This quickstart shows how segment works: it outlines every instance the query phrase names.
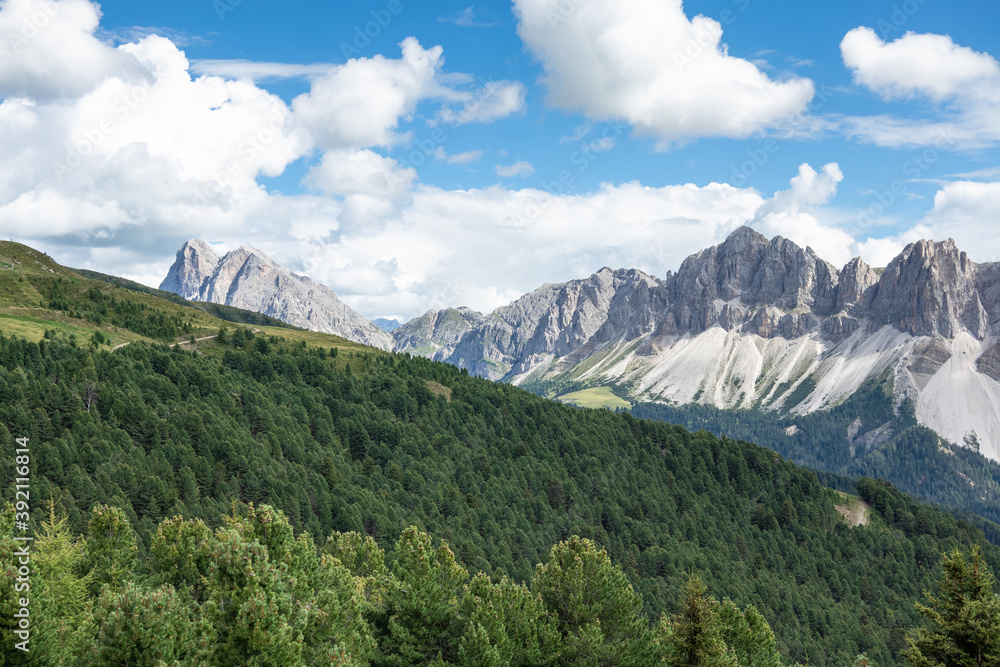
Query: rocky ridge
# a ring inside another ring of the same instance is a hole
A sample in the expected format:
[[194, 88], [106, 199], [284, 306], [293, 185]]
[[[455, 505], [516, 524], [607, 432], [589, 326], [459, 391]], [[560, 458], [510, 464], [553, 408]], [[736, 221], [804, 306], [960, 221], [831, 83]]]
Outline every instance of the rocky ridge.
[[442, 361], [450, 357], [459, 341], [470, 331], [482, 324], [485, 318], [482, 314], [466, 307], [428, 311], [423, 315], [405, 323], [393, 331], [394, 352], [409, 353]]
[[[659, 278], [637, 270], [604, 268], [587, 278], [545, 285], [485, 316], [465, 308], [430, 311], [386, 335], [341, 303], [328, 289], [285, 271], [259, 253], [243, 247], [219, 259], [205, 243], [191, 241], [182, 248], [162, 287], [186, 296], [254, 309], [308, 328], [330, 331], [357, 341], [449, 362], [488, 379], [543, 386], [621, 386], [638, 400], [709, 404], [721, 408], [748, 407], [802, 414], [835, 406], [872, 379], [891, 378], [898, 404], [911, 400], [918, 420], [957, 444], [975, 439], [984, 455], [1000, 460], [1000, 310], [1000, 264], [975, 264], [952, 241], [911, 243], [880, 273], [856, 257], [839, 270], [814, 252], [779, 236], [770, 240], [748, 227], [739, 227], [722, 243], [689, 256], [677, 272]], [[322, 313], [339, 303], [339, 319]]]
[[1000, 264], [974, 264], [952, 241], [912, 243], [879, 274], [858, 257], [839, 270], [814, 252], [779, 236], [770, 240], [748, 227], [740, 227], [722, 243], [688, 257], [677, 272], [661, 279], [636, 271], [603, 269], [587, 279], [545, 286], [490, 314], [482, 325], [466, 334], [447, 360], [484, 377], [520, 384], [528, 382], [625, 386], [636, 399], [682, 403], [699, 402], [723, 408], [750, 407], [806, 413], [836, 405], [868, 381], [891, 375], [899, 402], [913, 400], [919, 421], [959, 444], [974, 434], [984, 455], [1000, 460], [1000, 317]]
[[244, 246], [219, 257], [206, 242], [194, 239], [182, 245], [160, 289], [178, 294], [189, 300], [213, 302], [262, 313], [303, 328], [335, 334], [354, 341], [388, 350], [392, 348], [392, 337], [342, 302], [331, 289], [306, 277], [297, 275], [280, 266], [261, 251]]

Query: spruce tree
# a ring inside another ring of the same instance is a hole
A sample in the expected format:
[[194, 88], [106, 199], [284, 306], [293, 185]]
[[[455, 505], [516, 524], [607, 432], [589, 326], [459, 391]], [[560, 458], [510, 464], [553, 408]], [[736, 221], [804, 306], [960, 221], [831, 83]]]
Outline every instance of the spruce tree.
[[920, 628], [906, 638], [908, 646], [903, 653], [916, 667], [937, 667], [941, 665], [960, 667], [1000, 666], [1000, 601], [993, 591], [993, 577], [977, 545], [972, 548], [970, 560], [957, 549], [942, 558], [943, 576], [939, 584], [940, 595], [936, 597], [925, 591], [927, 604], [916, 603], [917, 609], [930, 623], [930, 627]]
[[692, 574], [685, 585], [680, 613], [673, 616], [669, 621], [664, 617], [660, 623], [661, 642], [664, 648], [665, 662], [672, 667], [736, 667], [735, 653], [726, 646], [719, 620], [719, 603], [709, 593], [700, 575]]
[[80, 573], [84, 556], [84, 542], [72, 535], [67, 517], [57, 514], [54, 500], [48, 502], [48, 516], [41, 523], [33, 544], [31, 560], [34, 576], [32, 580], [32, 618], [35, 628], [32, 639], [32, 657], [44, 664], [58, 664], [66, 661], [76, 649], [88, 616], [86, 593], [92, 575]]

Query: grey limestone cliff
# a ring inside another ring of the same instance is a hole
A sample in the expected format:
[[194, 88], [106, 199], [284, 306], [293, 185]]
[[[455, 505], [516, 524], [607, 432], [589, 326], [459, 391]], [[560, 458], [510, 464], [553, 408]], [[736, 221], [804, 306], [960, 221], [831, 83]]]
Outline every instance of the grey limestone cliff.
[[485, 318], [481, 313], [465, 307], [440, 310], [430, 310], [422, 316], [413, 319], [393, 330], [394, 351], [401, 353], [405, 352], [438, 360], [444, 360], [448, 358], [464, 335], [481, 324]]
[[339, 335], [350, 340], [384, 349], [392, 349], [392, 337], [343, 303], [331, 289], [306, 277], [297, 275], [280, 266], [261, 251], [243, 246], [220, 257], [204, 242], [192, 239], [182, 246], [160, 289], [176, 293], [187, 299], [212, 302], [259, 312], [303, 328]]
[[160, 289], [174, 293], [186, 299], [198, 301], [201, 297], [201, 290], [206, 281], [210, 279], [219, 263], [220, 258], [208, 244], [198, 239], [193, 239], [184, 243], [178, 251], [175, 262], [170, 268], [166, 277], [160, 285]]

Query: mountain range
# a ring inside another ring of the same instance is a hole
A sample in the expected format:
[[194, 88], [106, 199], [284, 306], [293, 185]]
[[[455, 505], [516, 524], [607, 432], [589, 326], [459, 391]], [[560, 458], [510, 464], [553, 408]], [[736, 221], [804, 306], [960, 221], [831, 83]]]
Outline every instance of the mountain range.
[[884, 269], [874, 269], [857, 257], [840, 269], [782, 236], [769, 239], [748, 227], [739, 227], [722, 243], [689, 256], [677, 271], [661, 278], [635, 269], [602, 269], [588, 278], [545, 285], [486, 316], [463, 307], [431, 311], [386, 334], [345, 305], [328, 288], [283, 269], [260, 252], [244, 247], [219, 258], [207, 244], [194, 240], [185, 243], [161, 288], [191, 299], [212, 301], [254, 310], [306, 328], [334, 333], [365, 344], [449, 362], [478, 376], [558, 392], [606, 385], [633, 401], [759, 409], [793, 417], [835, 407], [873, 381], [890, 380], [897, 410], [911, 405], [917, 420], [953, 443], [968, 446], [997, 461], [1000, 454], [1000, 263], [976, 264], [950, 240], [912, 242]]

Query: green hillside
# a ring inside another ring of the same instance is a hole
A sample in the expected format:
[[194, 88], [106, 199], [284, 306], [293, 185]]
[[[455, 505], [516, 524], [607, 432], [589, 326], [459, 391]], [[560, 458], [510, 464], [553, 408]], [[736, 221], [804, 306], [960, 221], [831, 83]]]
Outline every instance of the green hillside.
[[16, 242], [0, 241], [0, 332], [39, 342], [47, 333], [73, 336], [79, 343], [96, 341], [109, 349], [137, 341], [156, 343], [187, 343], [192, 336], [206, 342], [198, 343], [201, 349], [213, 347], [209, 339], [221, 329], [249, 324], [255, 330], [285, 336], [288, 340], [313, 345], [336, 345], [353, 349], [368, 349], [339, 337], [303, 330], [266, 315], [219, 304], [188, 301], [174, 294], [147, 287], [129, 280], [87, 270], [76, 270], [61, 266], [46, 254]]
[[[850, 666], [861, 652], [883, 665], [902, 664], [905, 632], [921, 624], [914, 603], [941, 577], [941, 553], [980, 546], [986, 565], [1000, 572], [1000, 553], [976, 526], [911, 499], [885, 483], [863, 478], [849, 498], [821, 483], [817, 474], [757, 445], [603, 410], [584, 410], [543, 399], [515, 387], [476, 379], [450, 365], [374, 350], [321, 334], [269, 327], [229, 328], [213, 339], [225, 322], [187, 306], [77, 276], [50, 263], [29, 274], [19, 248], [21, 270], [1, 277], [0, 289], [17, 286], [28, 297], [10, 297], [4, 309], [38, 321], [40, 337], [0, 335], [0, 482], [3, 501], [14, 501], [15, 438], [30, 438], [32, 526], [66, 515], [66, 531], [85, 540], [70, 572], [92, 571], [76, 606], [40, 601], [64, 644], [85, 663], [132, 632], [140, 638], [151, 619], [173, 619], [176, 636], [190, 637], [181, 663], [266, 664], [332, 664], [431, 664], [439, 644], [445, 664], [457, 664], [476, 647], [497, 646], [504, 622], [486, 612], [505, 600], [537, 615], [539, 629], [553, 622], [549, 639], [532, 635], [551, 664], [614, 664], [619, 650], [641, 663], [677, 639], [660, 615], [682, 613], [692, 574], [741, 611], [751, 604], [774, 630], [784, 662]], [[614, 632], [609, 607], [585, 624], [557, 604], [562, 571], [585, 562], [616, 596]], [[136, 341], [114, 351], [92, 333]], [[843, 512], [859, 510], [868, 524], [850, 528]], [[403, 621], [426, 616], [441, 621], [430, 630]], [[336, 639], [330, 627], [365, 627]], [[249, 617], [270, 619], [267, 626], [245, 626]], [[169, 345], [192, 336], [206, 338], [193, 345]], [[178, 338], [162, 334], [156, 326], [179, 328]], [[375, 542], [362, 549], [359, 535]]]
[[[958, 508], [960, 516], [970, 512], [1000, 523], [1000, 465], [969, 449], [944, 443], [936, 433], [917, 424], [909, 405], [900, 410], [894, 410], [890, 380], [868, 384], [842, 404], [830, 410], [792, 416], [754, 410], [724, 410], [702, 405], [675, 406], [659, 404], [637, 404], [630, 409], [634, 416], [659, 420], [762, 443], [799, 464], [856, 478], [862, 476], [887, 479], [904, 491], [945, 507]], [[991, 540], [1000, 544], [1000, 534], [990, 534]]]

